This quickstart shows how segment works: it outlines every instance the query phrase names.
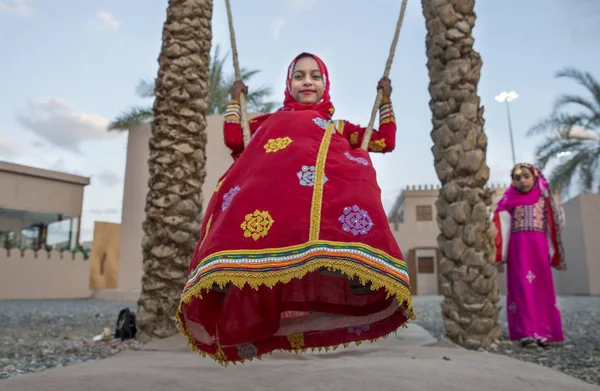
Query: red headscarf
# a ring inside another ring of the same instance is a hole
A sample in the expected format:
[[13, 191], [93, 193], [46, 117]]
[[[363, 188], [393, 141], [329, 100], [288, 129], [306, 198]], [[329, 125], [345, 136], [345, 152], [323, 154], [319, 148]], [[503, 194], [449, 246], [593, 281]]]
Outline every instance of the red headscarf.
[[[317, 111], [325, 119], [329, 120], [333, 115], [335, 110], [331, 102], [329, 93], [330, 89], [330, 82], [327, 68], [320, 58], [310, 53], [303, 52], [294, 58], [288, 69], [286, 80], [286, 85], [284, 105], [276, 111], [288, 111], [311, 110]], [[292, 97], [291, 92], [292, 77], [296, 63], [300, 57], [305, 57], [308, 56], [312, 57], [317, 63], [321, 72], [324, 84], [324, 89], [322, 99], [318, 102], [314, 104], [303, 104], [299, 103]], [[258, 127], [267, 119], [273, 114], [269, 113], [257, 117], [249, 121], [256, 127]]]
[[[331, 118], [335, 110], [331, 102], [329, 93], [330, 89], [330, 81], [327, 68], [321, 59], [315, 55], [304, 52], [294, 58], [288, 69], [286, 83], [285, 98], [283, 107], [278, 110], [281, 111], [312, 110], [318, 111], [324, 118], [329, 119]], [[299, 103], [291, 96], [291, 87], [295, 65], [299, 58], [307, 56], [312, 57], [317, 63], [323, 78], [324, 88], [322, 99], [318, 102], [314, 104], [305, 104]]]

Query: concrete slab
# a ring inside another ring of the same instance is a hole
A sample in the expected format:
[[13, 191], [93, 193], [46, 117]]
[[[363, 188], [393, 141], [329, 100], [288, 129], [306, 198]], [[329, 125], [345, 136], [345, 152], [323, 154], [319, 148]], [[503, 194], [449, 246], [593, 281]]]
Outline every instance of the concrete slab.
[[502, 391], [506, 390], [533, 391], [600, 391], [600, 387], [594, 386], [547, 368], [488, 353], [473, 352], [451, 347], [423, 347], [430, 339], [423, 336], [423, 330], [419, 326], [400, 331], [399, 336], [325, 353], [293, 354], [278, 352], [259, 361], [223, 368], [213, 361], [189, 352], [182, 337], [148, 343], [141, 351], [128, 351], [112, 358], [0, 381], [0, 391], [129, 391], [133, 390], [154, 391], [162, 390], [177, 391], [236, 391], [242, 389], [246, 391], [282, 390], [289, 391], [323, 390], [332, 391], [363, 391], [367, 389], [414, 391]]

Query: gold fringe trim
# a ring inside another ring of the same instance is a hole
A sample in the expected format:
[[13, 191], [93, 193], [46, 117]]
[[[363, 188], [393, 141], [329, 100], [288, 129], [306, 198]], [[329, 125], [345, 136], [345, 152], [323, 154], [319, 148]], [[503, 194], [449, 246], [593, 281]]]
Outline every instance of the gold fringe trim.
[[[281, 271], [261, 272], [246, 271], [242, 272], [233, 272], [225, 270], [216, 272], [208, 278], [202, 279], [193, 287], [182, 296], [177, 311], [175, 319], [178, 329], [188, 340], [188, 344], [203, 357], [210, 357], [226, 368], [229, 363], [243, 363], [249, 360], [227, 361], [220, 347], [216, 354], [209, 354], [196, 347], [194, 338], [180, 318], [183, 306], [192, 300], [202, 298], [202, 291], [210, 289], [215, 283], [221, 287], [229, 283], [239, 288], [243, 288], [247, 284], [256, 289], [263, 285], [272, 288], [278, 283], [288, 283], [294, 278], [302, 278], [307, 274], [324, 267], [331, 271], [341, 272], [352, 278], [357, 276], [362, 284], [370, 283], [374, 291], [385, 288], [388, 297], [394, 296], [401, 306], [406, 304], [405, 314], [407, 318], [407, 322], [401, 326], [406, 328], [408, 322], [416, 320], [417, 316], [414, 310], [410, 290], [404, 285], [386, 276], [359, 265], [340, 260], [334, 260], [325, 257], [315, 259], [305, 265]], [[325, 349], [336, 349], [339, 344], [316, 348], [278, 349], [273, 351], [304, 352], [308, 349], [321, 351]], [[370, 340], [372, 342], [382, 338], [386, 338], [392, 334], [397, 334], [396, 330], [379, 338]], [[357, 347], [364, 341], [355, 341]], [[263, 356], [271, 352], [254, 357], [259, 359]], [[343, 348], [348, 347], [350, 343], [344, 343]]]
[[314, 186], [310, 216], [310, 225], [309, 240], [311, 241], [318, 240], [320, 232], [320, 226], [324, 180], [325, 173], [324, 172], [327, 155], [331, 139], [335, 126], [333, 122], [330, 122], [327, 126], [322, 140], [320, 146], [317, 157], [314, 182]]

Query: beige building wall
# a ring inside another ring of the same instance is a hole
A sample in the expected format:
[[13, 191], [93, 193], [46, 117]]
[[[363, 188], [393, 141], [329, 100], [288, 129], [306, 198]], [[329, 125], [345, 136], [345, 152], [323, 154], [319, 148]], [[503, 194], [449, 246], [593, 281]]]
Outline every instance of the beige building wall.
[[4, 300], [23, 299], [78, 299], [91, 297], [91, 292], [89, 288], [89, 272], [90, 266], [89, 262], [85, 261], [81, 253], [76, 253], [74, 257], [71, 252], [60, 253], [56, 251], [49, 252], [41, 251], [26, 250], [22, 253], [18, 250], [9, 251], [0, 248], [0, 299]]
[[0, 161], [0, 208], [5, 208], [29, 211], [70, 214], [79, 216], [81, 214], [83, 199], [83, 188], [90, 183], [89, 178], [52, 171], [35, 168]]
[[[142, 256], [141, 243], [144, 235], [142, 226], [145, 216], [144, 208], [148, 187], [149, 172], [147, 162], [149, 155], [149, 141], [151, 134], [150, 124], [142, 124], [129, 130], [121, 228], [119, 274], [118, 290], [111, 292], [98, 292], [95, 296], [103, 298], [124, 298], [136, 300], [141, 288], [142, 268]], [[202, 189], [205, 203], [209, 200], [219, 179], [233, 162], [229, 149], [224, 145], [223, 130], [224, 115], [207, 116], [207, 175]], [[251, 118], [258, 114], [251, 114]]]
[[557, 294], [568, 295], [600, 295], [600, 257], [600, 239], [600, 194], [583, 194], [568, 201], [564, 205], [566, 220], [566, 226], [563, 232], [563, 241], [568, 269], [564, 271], [554, 271], [555, 286]]
[[[61, 253], [55, 251], [51, 252], [14, 249], [10, 251], [0, 247], [0, 299], [51, 299], [84, 298], [91, 297], [88, 285], [90, 263], [84, 260], [81, 252], [74, 255], [68, 251]], [[81, 217], [84, 187], [90, 183], [89, 178], [14, 164], [0, 161], [0, 209], [11, 209], [19, 211], [64, 214]], [[23, 221], [16, 218], [0, 217], [0, 230], [14, 230], [19, 234]]]
[[583, 260], [588, 266], [588, 276], [590, 287], [589, 294], [596, 295], [600, 295], [600, 213], [600, 194], [583, 194], [579, 197], [581, 205], [582, 216], [579, 220], [582, 224], [585, 237], [584, 248], [584, 255]]

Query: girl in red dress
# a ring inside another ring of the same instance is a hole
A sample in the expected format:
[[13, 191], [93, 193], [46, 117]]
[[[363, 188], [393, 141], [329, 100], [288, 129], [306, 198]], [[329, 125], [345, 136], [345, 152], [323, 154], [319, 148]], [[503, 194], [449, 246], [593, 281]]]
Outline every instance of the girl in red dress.
[[[252, 359], [275, 350], [302, 351], [308, 348], [324, 348], [380, 338], [391, 333], [415, 317], [412, 305], [408, 272], [400, 249], [390, 230], [369, 153], [359, 148], [365, 129], [345, 121], [332, 121], [334, 109], [329, 97], [330, 81], [325, 64], [315, 55], [304, 53], [296, 57], [289, 67], [286, 86], [284, 106], [275, 113], [261, 116], [250, 121], [252, 139], [244, 149], [237, 97], [247, 88], [240, 82], [234, 86], [224, 125], [225, 143], [232, 151], [235, 162], [220, 180], [207, 208], [200, 240], [191, 261], [188, 281], [184, 289], [176, 318], [181, 330], [196, 350], [224, 364]], [[390, 98], [391, 88], [389, 79], [383, 77], [378, 86], [384, 96], [380, 111], [380, 129], [374, 132], [368, 149], [373, 152], [389, 152], [394, 149], [396, 126]]]

